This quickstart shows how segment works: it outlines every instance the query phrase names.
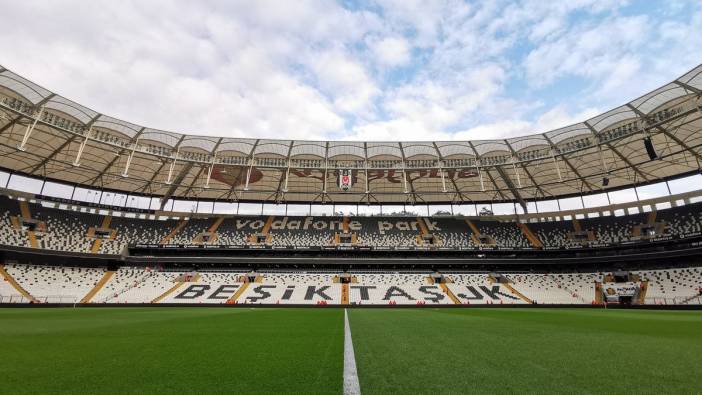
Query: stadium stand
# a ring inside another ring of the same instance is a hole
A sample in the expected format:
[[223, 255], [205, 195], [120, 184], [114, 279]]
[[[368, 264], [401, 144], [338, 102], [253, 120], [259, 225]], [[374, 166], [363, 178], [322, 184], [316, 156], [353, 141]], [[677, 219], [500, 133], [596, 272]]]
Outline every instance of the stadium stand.
[[569, 238], [569, 232], [573, 231], [572, 226], [570, 226], [569, 221], [551, 221], [545, 222], [530, 223], [529, 226], [545, 246], [550, 247], [559, 247], [571, 245], [575, 243], [573, 240]]
[[584, 301], [572, 292], [559, 285], [552, 276], [540, 274], [516, 274], [508, 277], [513, 281], [515, 288], [529, 299], [538, 304], [578, 304]]
[[470, 228], [465, 221], [466, 220], [455, 218], [443, 218], [432, 218], [440, 229], [434, 232], [438, 239], [438, 246], [458, 248], [465, 248], [475, 246]]
[[0, 217], [2, 224], [0, 227], [0, 240], [2, 244], [23, 247], [31, 247], [30, 242], [24, 231], [16, 229], [12, 224], [11, 217], [12, 215], [17, 216], [9, 211], [3, 211]]
[[581, 220], [581, 225], [584, 230], [589, 230], [594, 232], [596, 240], [601, 243], [617, 243], [626, 242], [632, 240], [634, 226], [639, 225], [646, 222], [645, 214], [635, 214], [623, 217], [610, 217], [590, 218]]
[[[252, 282], [250, 273], [229, 270], [192, 272], [176, 271], [160, 271], [147, 268], [121, 267], [92, 297], [91, 303], [106, 304], [194, 303], [287, 304], [402, 304], [409, 305], [482, 304], [592, 304], [595, 300], [596, 284], [607, 279], [607, 273], [500, 273], [502, 280], [497, 281], [491, 272], [453, 272], [444, 274], [445, 283], [434, 283], [429, 272], [366, 272], [350, 273], [352, 281], [348, 284], [339, 283], [339, 273], [329, 272], [281, 271], [256, 273]], [[6, 266], [7, 273], [39, 303], [76, 303], [91, 291], [104, 275], [106, 270], [99, 268], [89, 268], [11, 264]], [[699, 290], [702, 285], [702, 268], [692, 268], [636, 271], [630, 272], [648, 284], [644, 304], [674, 304], [701, 303]], [[5, 303], [28, 303], [29, 299], [24, 297], [5, 280], [0, 285], [0, 299]], [[343, 302], [342, 291], [348, 285], [349, 299]]]
[[[112, 216], [108, 229], [101, 228], [107, 215], [81, 211], [52, 208], [30, 202], [31, 220], [45, 223], [45, 229], [35, 232], [39, 248], [58, 251], [90, 252], [96, 237], [103, 241], [96, 252], [106, 254], [121, 254], [128, 245], [162, 243], [182, 245], [192, 244], [249, 245], [253, 235], [260, 234], [262, 227], [251, 227], [250, 224], [261, 225], [267, 222], [266, 217], [190, 218], [180, 227], [181, 219], [151, 219], [122, 216]], [[358, 244], [379, 247], [396, 247], [423, 246], [467, 248], [483, 245], [495, 245], [505, 248], [525, 248], [533, 246], [517, 223], [483, 219], [471, 221], [477, 233], [461, 218], [431, 218], [432, 228], [423, 231], [419, 223], [424, 218], [382, 217], [357, 217], [353, 219], [360, 229], [350, 232], [358, 235]], [[565, 247], [577, 244], [616, 244], [639, 240], [642, 236], [634, 236], [637, 227], [648, 226], [661, 230], [655, 236], [687, 237], [699, 235], [702, 230], [702, 215], [697, 204], [656, 211], [657, 217], [653, 226], [645, 213], [619, 217], [611, 216], [579, 220], [582, 233], [592, 232], [592, 239], [573, 239], [574, 227], [569, 220], [529, 223], [528, 227], [545, 247]], [[320, 246], [333, 245], [341, 219], [305, 217], [280, 217], [272, 223], [309, 222], [308, 228], [284, 227], [270, 229], [263, 243], [278, 246]], [[26, 230], [13, 224], [20, 216], [17, 201], [2, 197], [0, 203], [5, 210], [0, 218], [0, 240], [2, 244], [20, 247], [32, 247]], [[91, 228], [109, 232], [102, 237], [90, 234]], [[422, 241], [422, 232], [435, 237], [434, 242]], [[310, 225], [318, 222], [326, 226], [317, 228]], [[333, 221], [335, 228], [329, 226]]]
[[6, 277], [6, 273], [4, 266], [0, 264], [0, 303], [29, 303], [30, 299], [26, 298], [11, 282], [10, 279]]
[[8, 273], [30, 294], [41, 302], [50, 303], [76, 303], [95, 286], [103, 274], [102, 270], [89, 268], [71, 267], [63, 267], [28, 265], [17, 265], [12, 264], [4, 266]]
[[[693, 298], [701, 296], [699, 291], [702, 286], [702, 270], [697, 266], [692, 268], [688, 268], [664, 270], [657, 270], [635, 271], [634, 273], [640, 275], [642, 280], [648, 281], [648, 289], [646, 293], [646, 304], [653, 304], [686, 301], [685, 302], [693, 302]], [[695, 302], [700, 303], [699, 297]]]
[[446, 284], [448, 289], [455, 295], [461, 304], [523, 304], [527, 303], [502, 284], [495, 283], [487, 273], [452, 273], [447, 276], [453, 281]]
[[[0, 156], [0, 178], [4, 183], [0, 198], [0, 244], [5, 266], [0, 297], [19, 302], [164, 303], [329, 304], [586, 304], [621, 298], [622, 303], [699, 303], [700, 285], [699, 256], [702, 252], [702, 191], [670, 186], [685, 179], [699, 183], [698, 141], [702, 64], [674, 81], [612, 110], [570, 126], [535, 135], [496, 140], [400, 142], [309, 141], [199, 136], [159, 131], [97, 113], [0, 67], [0, 120], [7, 155]], [[619, 276], [596, 270], [619, 265], [654, 269]], [[262, 215], [304, 205], [304, 212], [334, 214], [327, 216]], [[337, 267], [351, 274], [340, 283], [339, 273], [312, 271]], [[344, 212], [380, 212], [379, 216], [347, 216]], [[638, 189], [646, 187], [653, 198], [640, 201]], [[429, 268], [448, 269], [444, 277], [434, 277]], [[248, 271], [260, 267], [269, 270], [252, 277]], [[659, 269], [688, 264], [689, 268]], [[487, 269], [506, 268], [502, 274]]]
[[222, 221], [217, 230], [217, 237], [213, 244], [222, 245], [244, 245], [249, 242], [249, 238], [252, 232], [248, 232], [239, 228], [236, 218], [227, 218]]
[[558, 287], [562, 288], [583, 303], [591, 303], [594, 301], [595, 287], [595, 282], [602, 279], [602, 274], [594, 273], [558, 273], [548, 275], [551, 277]]
[[150, 303], [174, 286], [176, 279], [182, 275], [182, 272], [160, 272], [147, 269], [139, 269], [135, 268], [131, 269], [120, 268], [112, 281], [105, 287], [105, 291], [98, 294], [94, 299], [99, 302], [106, 303]]
[[168, 240], [167, 244], [188, 244], [203, 243], [195, 240], [197, 236], [207, 231], [209, 227], [214, 223], [214, 219], [206, 218], [191, 218], [187, 223], [187, 224]]
[[688, 205], [673, 209], [657, 210], [657, 221], [665, 223], [668, 228], [667, 230], [669, 234], [683, 236], [702, 233], [702, 213], [697, 205]]
[[514, 222], [509, 222], [487, 221], [479, 220], [474, 222], [482, 235], [488, 236], [497, 245], [503, 247], [530, 247], [528, 240]]
[[335, 244], [335, 238], [336, 234], [344, 232], [343, 227], [343, 219], [339, 217], [286, 217], [277, 217], [272, 223], [271, 236], [271, 244], [277, 246], [293, 246], [297, 247], [310, 246], [325, 246]]
[[100, 251], [101, 253], [110, 254], [120, 254], [130, 244], [158, 244], [164, 239], [171, 229], [176, 228], [178, 220], [171, 220], [145, 219], [122, 217], [113, 217], [111, 223], [110, 227], [116, 231], [115, 240], [103, 240]]
[[[412, 217], [400, 218], [395, 221], [391, 218], [373, 217], [359, 217], [355, 219], [361, 224], [361, 228], [358, 232], [359, 236], [359, 242], [362, 244], [377, 247], [405, 247], [417, 245], [417, 238], [420, 234], [419, 226], [417, 224], [417, 219]], [[397, 224], [401, 224], [398, 228]]]

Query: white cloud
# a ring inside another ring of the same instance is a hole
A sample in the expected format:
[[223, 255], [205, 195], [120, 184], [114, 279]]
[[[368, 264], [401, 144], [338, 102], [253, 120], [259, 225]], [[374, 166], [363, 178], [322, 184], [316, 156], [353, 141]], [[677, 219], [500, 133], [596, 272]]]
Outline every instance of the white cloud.
[[[348, 98], [341, 98], [339, 103], [331, 101], [315, 87], [305, 82], [301, 76], [290, 72], [288, 56], [306, 51], [310, 43], [327, 37], [354, 38], [360, 26], [337, 29], [346, 12], [339, 7], [328, 7], [314, 2], [287, 7], [277, 4], [272, 13], [262, 16], [263, 6], [236, 8], [237, 15], [221, 14], [192, 3], [183, 3], [178, 7], [106, 2], [98, 5], [77, 3], [84, 11], [76, 14], [67, 3], [51, 6], [28, 3], [10, 9], [5, 17], [16, 21], [19, 30], [30, 29], [21, 37], [0, 37], [0, 46], [11, 50], [6, 65], [48, 87], [104, 113], [153, 127], [171, 130], [225, 136], [298, 137], [322, 138], [345, 127], [337, 106], [353, 110], [354, 103]], [[281, 38], [280, 32], [265, 30], [260, 22], [273, 20], [282, 22], [278, 28], [291, 36], [289, 40]], [[153, 11], [159, 18], [150, 19], [148, 13]], [[317, 18], [323, 11], [329, 18]], [[294, 36], [299, 33], [304, 31], [305, 37]], [[293, 16], [292, 22], [283, 15]]]
[[538, 47], [529, 53], [526, 60], [527, 77], [530, 84], [537, 87], [549, 84], [564, 75], [575, 75], [595, 79], [605, 78], [618, 63], [623, 54], [633, 53], [649, 36], [649, 19], [643, 16], [612, 18], [599, 24], [580, 29], [574, 29]]
[[[662, 12], [618, 12], [624, 3], [602, 0], [492, 2], [467, 4], [462, 1], [381, 0], [376, 4], [361, 4], [349, 10], [340, 2], [310, 0], [297, 2], [266, 0], [246, 2], [94, 1], [43, 2], [28, 0], [3, 7], [5, 34], [0, 36], [4, 65], [65, 96], [103, 112], [154, 128], [211, 135], [282, 138], [395, 140], [469, 138], [502, 138], [557, 128], [593, 115], [593, 109], [606, 110], [658, 86], [699, 63], [698, 49], [702, 43], [702, 11], [692, 3], [681, 3]], [[577, 92], [553, 88], [570, 79], [577, 79]]]
[[424, 123], [404, 118], [393, 119], [393, 120], [368, 123], [355, 127], [351, 134], [344, 137], [345, 140], [364, 141], [421, 141], [444, 140], [450, 137], [447, 133], [434, 129], [430, 129]]
[[573, 124], [584, 121], [601, 113], [600, 109], [590, 108], [571, 114], [565, 109], [561, 105], [550, 109], [533, 122], [517, 119], [505, 120], [479, 126], [455, 133], [453, 137], [457, 139], [470, 140], [480, 139], [480, 140], [503, 139], [539, 133], [543, 133]]
[[315, 73], [320, 88], [332, 98], [335, 107], [341, 112], [363, 114], [370, 112], [371, 100], [380, 92], [368, 75], [363, 65], [355, 61], [342, 51], [337, 49], [317, 54], [309, 60], [311, 68]]
[[374, 59], [380, 64], [384, 66], [388, 66], [392, 67], [401, 66], [408, 64], [411, 58], [411, 49], [407, 41], [400, 37], [388, 37], [381, 40], [373, 42], [370, 45], [374, 55]]

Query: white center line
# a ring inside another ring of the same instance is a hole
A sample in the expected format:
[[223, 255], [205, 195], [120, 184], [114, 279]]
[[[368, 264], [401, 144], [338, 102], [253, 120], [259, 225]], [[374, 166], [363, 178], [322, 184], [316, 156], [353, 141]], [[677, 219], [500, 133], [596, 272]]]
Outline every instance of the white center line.
[[356, 365], [350, 326], [349, 324], [347, 310], [344, 308], [345, 320], [344, 362], [343, 379], [344, 379], [343, 390], [344, 395], [359, 395], [361, 394]]

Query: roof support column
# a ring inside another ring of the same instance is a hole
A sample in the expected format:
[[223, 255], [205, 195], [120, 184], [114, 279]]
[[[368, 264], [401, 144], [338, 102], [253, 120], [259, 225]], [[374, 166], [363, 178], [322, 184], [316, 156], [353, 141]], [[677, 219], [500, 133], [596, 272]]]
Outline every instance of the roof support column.
[[92, 132], [92, 127], [91, 125], [87, 132], [83, 141], [82, 141], [75, 159], [73, 163], [73, 166], [78, 167], [80, 166], [80, 160], [85, 147], [89, 139]]
[[250, 177], [254, 163], [255, 158], [255, 154], [251, 154], [253, 155], [251, 156], [249, 166], [247, 170], [247, 174], [245, 184], [244, 191], [248, 191], [249, 189], [249, 185]]
[[446, 193], [447, 191], [446, 187], [446, 183], [443, 169], [442, 162], [443, 161], [439, 161], [439, 170], [441, 178], [442, 184], [442, 192]]
[[21, 144], [17, 148], [21, 151], [26, 151], [26, 145], [36, 125], [40, 119], [43, 114], [44, 110], [43, 104], [40, 108], [39, 113], [35, 114], [35, 118], [33, 122], [28, 126], [24, 134]]
[[477, 158], [475, 160], [476, 171], [477, 170], [481, 187], [481, 191], [484, 192], [485, 192], [484, 178], [480, 169], [480, 160], [481, 159]]
[[407, 177], [405, 169], [405, 164], [403, 160], [402, 169], [402, 174], [404, 193], [406, 194], [408, 193], [407, 182]]
[[602, 153], [601, 145], [598, 145], [598, 151], [601, 162], [602, 168], [603, 173], [608, 174], [609, 174], [609, 170], [606, 165], [606, 160], [605, 162], [603, 151]]
[[365, 187], [366, 191], [365, 192], [367, 196], [368, 202], [369, 204], [370, 202], [370, 197], [368, 196], [370, 192], [369, 188], [368, 173], [368, 161], [367, 148], [367, 144], [368, 143], [364, 142], [364, 159], [365, 179]]
[[521, 180], [520, 175], [515, 162], [514, 157], [512, 157], [513, 165], [513, 167], [519, 188], [522, 188]]
[[209, 188], [209, 185], [213, 168], [215, 164], [216, 160], [216, 152], [213, 156], [211, 163], [209, 167], [205, 185], [204, 186], [205, 189]]
[[519, 191], [513, 184], [502, 167], [500, 166], [495, 166], [496, 171], [498, 172], [509, 189], [512, 193], [515, 199], [517, 200], [524, 210], [525, 214], [528, 212], [527, 208], [526, 203], [519, 192]]
[[[327, 191], [327, 187], [328, 169], [329, 165], [328, 160], [329, 144], [328, 140], [325, 145], [325, 149], [324, 168], [323, 191], [323, 195], [324, 193], [326, 196]], [[323, 200], [324, 202], [324, 198], [323, 196]]]
[[128, 156], [122, 176], [123, 177], [127, 178], [128, 176], [128, 171], [137, 146], [138, 146], [139, 137], [138, 136], [136, 140], [133, 144], [133, 146], [129, 156]]
[[170, 185], [172, 182], [172, 176], [173, 172], [179, 153], [180, 145], [177, 149], [170, 166], [166, 183]]
[[213, 148], [212, 153], [211, 151], [212, 158], [208, 172], [205, 185], [204, 186], [205, 189], [209, 188], [209, 185], [213, 168], [216, 162], [216, 156], [217, 150], [223, 139], [224, 138], [220, 138]]
[[551, 146], [550, 150], [553, 163], [560, 181], [562, 182], [563, 180], [561, 173], [560, 168], [556, 159], [556, 158], [553, 146], [551, 144]]
[[[406, 194], [411, 192], [412, 200], [415, 204], [417, 201], [417, 194], [414, 188], [413, 182], [409, 177], [407, 171], [407, 159], [404, 150], [403, 144], [401, 142], [397, 142], [399, 147], [402, 159], [402, 167], [404, 187], [404, 193]], [[407, 189], [409, 185], [409, 190]]]
[[288, 182], [290, 170], [290, 159], [288, 159], [288, 165], [286, 169], [285, 177], [285, 181], [284, 186], [282, 191], [285, 193], [286, 192], [288, 192]]
[[[445, 160], [439, 149], [438, 145], [434, 141], [432, 144], [436, 152], [438, 158], [443, 168], [445, 165]], [[465, 200], [455, 181], [453, 177], [452, 176], [449, 180], [453, 186], [454, 190], [458, 197], [462, 200]], [[448, 192], [447, 191], [444, 185], [444, 192]], [[443, 173], [441, 177], [444, 177]]]

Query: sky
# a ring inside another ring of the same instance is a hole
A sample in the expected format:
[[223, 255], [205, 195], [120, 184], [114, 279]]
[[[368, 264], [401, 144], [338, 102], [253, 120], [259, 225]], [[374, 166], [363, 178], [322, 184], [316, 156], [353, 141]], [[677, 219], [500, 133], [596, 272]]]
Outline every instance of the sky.
[[702, 62], [702, 1], [621, 1], [617, 0], [521, 1], [512, 2], [495, 0], [481, 2], [393, 0], [370, 1], [274, 0], [234, 1], [67, 1], [0, 0], [3, 19], [0, 62], [3, 66], [93, 110], [148, 127], [192, 134], [231, 137], [383, 141], [493, 139], [543, 132], [581, 121], [627, 102], [670, 81]]

